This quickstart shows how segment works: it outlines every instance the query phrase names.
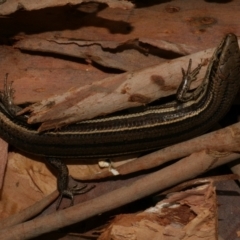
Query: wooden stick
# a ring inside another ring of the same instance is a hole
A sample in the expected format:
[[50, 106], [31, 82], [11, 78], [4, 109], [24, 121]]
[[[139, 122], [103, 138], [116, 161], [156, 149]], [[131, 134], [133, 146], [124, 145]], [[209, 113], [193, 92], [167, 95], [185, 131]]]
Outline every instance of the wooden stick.
[[91, 179], [98, 179], [113, 176], [113, 171], [115, 175], [125, 175], [131, 173], [153, 168], [161, 165], [167, 162], [187, 156], [191, 154], [205, 149], [209, 149], [219, 151], [233, 151], [239, 152], [240, 146], [240, 139], [239, 135], [240, 129], [240, 122], [224, 128], [192, 139], [187, 141], [170, 146], [147, 155], [135, 159], [124, 164], [114, 168], [114, 171], [104, 170], [96, 174], [91, 176]]
[[69, 124], [73, 122], [80, 121], [86, 119], [90, 119], [97, 116], [104, 115], [124, 109], [144, 105], [162, 97], [170, 95], [175, 93], [181, 81], [182, 77], [181, 68], [186, 68], [190, 59], [194, 60], [192, 68], [195, 68], [199, 63], [204, 63], [202, 68], [198, 76], [199, 81], [195, 81], [192, 87], [196, 87], [205, 75], [206, 66], [213, 53], [214, 49], [209, 49], [197, 53], [169, 61], [162, 64], [134, 72], [130, 72], [106, 78], [106, 79], [69, 91], [64, 94], [58, 96], [54, 96], [50, 98], [29, 106], [18, 114], [22, 114], [28, 111], [32, 112], [28, 121], [30, 124], [39, 122], [43, 122], [43, 123], [39, 130], [41, 131]]

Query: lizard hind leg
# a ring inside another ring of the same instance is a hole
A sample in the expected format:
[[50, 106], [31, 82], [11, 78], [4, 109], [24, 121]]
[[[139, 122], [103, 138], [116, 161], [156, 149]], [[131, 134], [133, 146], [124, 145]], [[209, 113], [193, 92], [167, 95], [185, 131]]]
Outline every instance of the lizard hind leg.
[[87, 183], [82, 186], [78, 187], [77, 183], [75, 186], [74, 186], [70, 188], [68, 185], [69, 181], [69, 173], [68, 169], [66, 165], [60, 158], [52, 157], [47, 157], [46, 160], [53, 168], [57, 170], [58, 173], [57, 178], [57, 187], [60, 194], [57, 204], [56, 209], [58, 209], [60, 205], [63, 198], [64, 197], [70, 198], [71, 202], [71, 207], [74, 203], [74, 195], [83, 194], [91, 190], [94, 186], [87, 187]]

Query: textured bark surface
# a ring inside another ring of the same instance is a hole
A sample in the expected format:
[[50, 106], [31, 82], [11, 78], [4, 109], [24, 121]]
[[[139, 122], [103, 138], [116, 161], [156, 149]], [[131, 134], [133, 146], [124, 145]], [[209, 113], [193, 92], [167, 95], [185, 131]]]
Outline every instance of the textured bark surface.
[[176, 193], [172, 193], [167, 199], [161, 201], [155, 206], [145, 210], [145, 211], [137, 214], [121, 215], [117, 216], [109, 225], [97, 240], [120, 240], [135, 239], [139, 240], [152, 239], [170, 240], [172, 239], [181, 240], [217, 240], [217, 222], [218, 220], [215, 188], [212, 183], [196, 188]]

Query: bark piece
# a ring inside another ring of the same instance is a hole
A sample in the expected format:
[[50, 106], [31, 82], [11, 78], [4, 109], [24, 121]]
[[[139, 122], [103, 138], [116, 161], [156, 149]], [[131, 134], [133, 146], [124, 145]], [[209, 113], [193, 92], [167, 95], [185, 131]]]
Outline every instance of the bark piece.
[[56, 93], [60, 95], [67, 90], [90, 84], [95, 81], [98, 81], [111, 75], [110, 73], [106, 73], [89, 64], [73, 61], [69, 59], [64, 59], [47, 56], [34, 55], [20, 52], [20, 51], [9, 46], [0, 46], [0, 64], [1, 68], [0, 75], [0, 89], [3, 90], [3, 82], [7, 73], [8, 73], [8, 81], [13, 83], [13, 87], [15, 91], [14, 98], [14, 103], [16, 104], [31, 103], [36, 102], [49, 97]]
[[140, 48], [138, 40], [130, 40], [124, 43], [113, 42], [109, 41], [83, 41], [79, 40], [57, 39], [50, 39], [46, 40], [44, 39], [28, 38], [18, 42], [14, 47], [20, 48], [22, 50], [35, 51], [53, 53], [84, 59], [89, 62], [91, 61], [105, 67], [117, 69], [125, 71], [134, 71], [161, 63], [164, 59], [147, 53], [147, 50]]
[[[1, 8], [0, 9], [0, 15], [7, 15], [12, 13], [20, 9], [23, 9], [29, 11], [36, 10], [49, 7], [54, 7], [68, 5], [68, 4], [75, 5], [80, 4], [86, 2], [91, 2], [93, 1], [85, 0], [64, 0], [48, 1], [50, 0], [37, 1], [37, 2], [29, 0], [2, 0], [0, 3]], [[130, 2], [122, 0], [94, 0], [94, 2], [103, 3], [107, 4], [109, 7], [113, 8], [132, 9], [134, 5]]]
[[[107, 78], [104, 80], [67, 92], [60, 96], [55, 96], [30, 106], [23, 110], [20, 114], [29, 111], [33, 112], [28, 120], [28, 123], [44, 122], [38, 130], [42, 131], [63, 126], [74, 122], [92, 118], [98, 116], [103, 115], [128, 108], [144, 105], [162, 97], [175, 93], [177, 88], [179, 85], [182, 78], [181, 71], [181, 67], [186, 68], [190, 59], [194, 60], [192, 68], [196, 67], [199, 63], [203, 62], [203, 66], [197, 78], [201, 81], [204, 76], [207, 62], [211, 58], [214, 49], [208, 49], [208, 50], [184, 57], [172, 60], [165, 63], [144, 69], [140, 71], [126, 73]], [[193, 83], [193, 87], [200, 83], [197, 81]]]
[[178, 240], [212, 240], [217, 239], [217, 209], [215, 188], [212, 182], [199, 187], [176, 193], [169, 194], [168, 198], [160, 202], [154, 207], [148, 209], [141, 213], [135, 214], [121, 215], [117, 216], [101, 235], [97, 240], [123, 240], [127, 239], [138, 240], [153, 239], [170, 240], [174, 239]]

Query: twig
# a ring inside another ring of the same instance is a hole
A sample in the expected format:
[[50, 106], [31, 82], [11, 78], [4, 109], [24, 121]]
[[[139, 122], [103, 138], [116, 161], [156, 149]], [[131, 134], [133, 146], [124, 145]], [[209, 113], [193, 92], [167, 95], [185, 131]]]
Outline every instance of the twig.
[[226, 174], [228, 175], [213, 176], [202, 178], [193, 179], [182, 183], [167, 190], [160, 193], [160, 195], [166, 195], [170, 193], [182, 191], [184, 189], [191, 187], [191, 188], [198, 185], [203, 185], [207, 183], [214, 182], [224, 181], [231, 180], [236, 180], [240, 178], [240, 175], [234, 174]]
[[[240, 122], [225, 128], [194, 138], [184, 142], [173, 145], [152, 153], [128, 162], [115, 168], [114, 170], [115, 176], [117, 172], [119, 176], [120, 175], [125, 175], [131, 173], [153, 168], [161, 165], [172, 160], [181, 158], [187, 156], [191, 154], [205, 149], [209, 149], [219, 151], [225, 151], [240, 152], [240, 134], [239, 136], [240, 128]], [[105, 170], [97, 174], [91, 176], [92, 179], [100, 178], [104, 178], [113, 175], [111, 171]]]

